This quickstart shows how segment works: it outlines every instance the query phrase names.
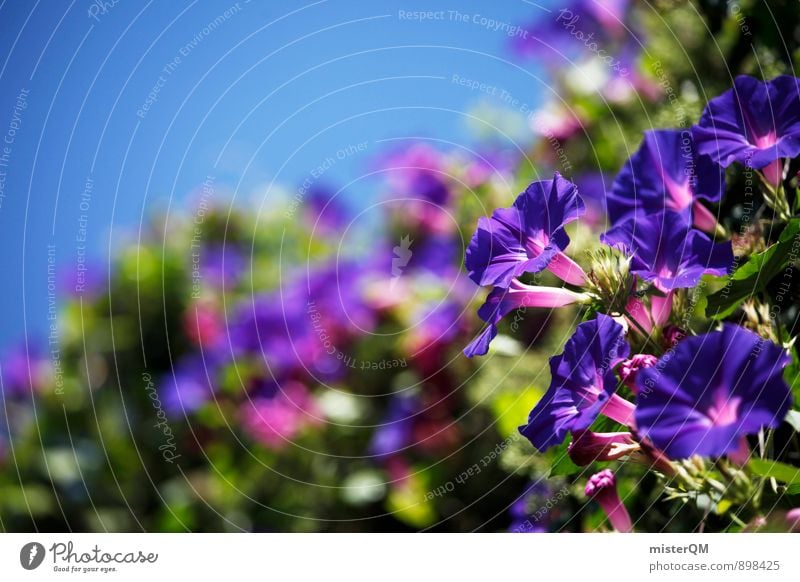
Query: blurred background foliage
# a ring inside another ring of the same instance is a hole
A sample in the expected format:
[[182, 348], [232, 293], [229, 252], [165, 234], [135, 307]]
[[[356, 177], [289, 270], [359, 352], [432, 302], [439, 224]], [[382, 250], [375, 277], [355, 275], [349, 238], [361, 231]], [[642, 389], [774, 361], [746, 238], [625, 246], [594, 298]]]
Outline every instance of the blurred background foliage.
[[[591, 212], [571, 233], [571, 252], [578, 260], [604, 226], [603, 196], [621, 165], [638, 146], [644, 130], [656, 127], [690, 127], [708, 99], [729, 88], [734, 75], [745, 73], [764, 78], [795, 70], [800, 60], [800, 12], [796, 1], [659, 1], [622, 3], [619, 22], [595, 21], [583, 2], [564, 3], [630, 71], [619, 76], [552, 16], [527, 24], [530, 39], [511, 41], [508, 52], [522, 66], [532, 61], [551, 63], [552, 93], [534, 113], [483, 98], [472, 113], [477, 145], [472, 150], [446, 148], [432, 141], [409, 142], [382, 153], [374, 161], [376, 218], [350, 230], [356, 213], [329, 184], [269, 192], [266, 207], [224, 204], [224, 184], [200, 184], [189, 207], [167, 213], [152, 210], [148, 229], [120, 250], [103, 277], [80, 283], [60, 281], [58, 358], [47, 343], [24, 342], [3, 356], [0, 431], [0, 528], [9, 531], [414, 531], [504, 531], [534, 513], [536, 530], [588, 531], [601, 526], [603, 514], [583, 497], [580, 480], [561, 449], [539, 456], [516, 431], [549, 382], [547, 359], [559, 350], [577, 322], [575, 311], [526, 312], [513, 328], [505, 322], [489, 356], [470, 362], [460, 352], [479, 328], [474, 312], [482, 297], [462, 270], [464, 249], [479, 217], [509, 203], [530, 181], [559, 171], [577, 182]], [[621, 495], [637, 487], [630, 510], [642, 531], [690, 530], [704, 517], [657, 501], [663, 492], [644, 469], [620, 481]], [[734, 186], [724, 202], [731, 217], [740, 202]]]

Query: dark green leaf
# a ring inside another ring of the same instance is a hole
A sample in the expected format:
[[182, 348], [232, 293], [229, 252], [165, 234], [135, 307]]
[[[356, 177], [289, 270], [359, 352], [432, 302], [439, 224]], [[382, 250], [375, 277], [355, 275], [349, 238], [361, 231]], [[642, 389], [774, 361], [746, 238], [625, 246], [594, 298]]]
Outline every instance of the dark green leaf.
[[553, 463], [550, 470], [550, 477], [557, 476], [565, 476], [572, 475], [581, 471], [581, 468], [573, 463], [568, 455], [567, 450], [569, 443], [569, 439], [565, 439], [563, 443], [553, 448], [552, 453]]
[[792, 219], [786, 226], [777, 242], [764, 251], [753, 255], [729, 277], [727, 285], [720, 291], [708, 297], [708, 303], [706, 309], [706, 315], [714, 319], [722, 319], [729, 316], [743, 301], [764, 290], [769, 281], [784, 270], [793, 257], [792, 252], [795, 238], [800, 231], [800, 219]]
[[752, 458], [749, 463], [750, 470], [755, 474], [764, 477], [771, 477], [779, 481], [788, 485], [800, 485], [800, 468], [774, 461], [756, 458]]
[[[784, 378], [791, 390], [796, 404], [800, 404], [800, 361], [796, 344], [790, 351], [790, 353], [792, 360], [788, 366], [784, 370]], [[800, 432], [800, 428], [795, 427], [798, 432]]]

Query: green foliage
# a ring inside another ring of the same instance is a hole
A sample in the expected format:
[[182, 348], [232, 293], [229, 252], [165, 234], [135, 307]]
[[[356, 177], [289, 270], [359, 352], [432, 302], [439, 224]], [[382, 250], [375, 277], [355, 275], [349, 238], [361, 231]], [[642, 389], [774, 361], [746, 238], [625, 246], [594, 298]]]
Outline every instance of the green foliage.
[[754, 458], [749, 461], [748, 466], [753, 473], [759, 476], [773, 478], [785, 484], [792, 486], [800, 485], [800, 470], [796, 467], [779, 462], [765, 459]]
[[772, 279], [780, 274], [789, 264], [797, 259], [797, 244], [796, 240], [800, 232], [800, 219], [791, 219], [782, 232], [777, 242], [762, 252], [754, 254], [727, 279], [727, 285], [720, 291], [708, 297], [706, 311], [707, 316], [719, 320], [730, 316], [743, 301], [763, 291]]

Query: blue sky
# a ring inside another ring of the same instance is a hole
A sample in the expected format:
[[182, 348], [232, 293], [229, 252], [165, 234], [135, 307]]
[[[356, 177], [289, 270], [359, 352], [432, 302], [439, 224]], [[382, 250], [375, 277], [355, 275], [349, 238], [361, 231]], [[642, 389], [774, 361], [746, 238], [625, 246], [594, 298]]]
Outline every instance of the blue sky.
[[[535, 64], [514, 62], [508, 50], [508, 27], [529, 22], [554, 2], [404, 1], [343, 1], [135, 2], [126, 0], [6, 1], [0, 3], [0, 179], [0, 268], [7, 278], [1, 292], [0, 347], [28, 337], [43, 338], [48, 326], [48, 259], [59, 272], [74, 271], [85, 255], [103, 263], [116, 248], [135, 237], [143, 216], [154, 207], [180, 211], [209, 175], [237, 201], [263, 200], [266, 185], [273, 181], [290, 187], [300, 185], [316, 167], [342, 150], [362, 147], [325, 170], [325, 183], [345, 184], [368, 171], [370, 158], [395, 139], [417, 135], [463, 144], [471, 141], [464, 112], [487, 96], [453, 81], [453, 74], [504, 89], [526, 104], [540, 103], [547, 88]], [[349, 194], [355, 203], [367, 205], [376, 193], [360, 181]], [[435, 13], [423, 19], [412, 13], [423, 10]]]

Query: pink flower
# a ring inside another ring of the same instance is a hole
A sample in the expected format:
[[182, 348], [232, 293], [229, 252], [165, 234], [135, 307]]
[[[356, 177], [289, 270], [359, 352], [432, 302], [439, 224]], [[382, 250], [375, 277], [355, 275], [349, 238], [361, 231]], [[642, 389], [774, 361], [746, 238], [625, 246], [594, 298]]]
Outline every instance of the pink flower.
[[287, 382], [273, 397], [257, 397], [242, 405], [240, 409], [240, 416], [244, 429], [253, 439], [270, 448], [278, 449], [283, 447], [299, 435], [307, 427], [319, 423], [320, 419], [317, 407], [312, 396], [300, 382]]
[[223, 334], [223, 326], [217, 311], [209, 302], [196, 302], [188, 308], [184, 315], [184, 327], [187, 336], [195, 345], [208, 348], [216, 344]]
[[609, 469], [605, 469], [591, 476], [586, 486], [585, 491], [587, 496], [595, 499], [601, 506], [605, 512], [612, 527], [616, 530], [623, 533], [628, 533], [632, 531], [632, 523], [629, 515], [616, 490], [616, 480], [614, 475]]
[[657, 362], [657, 357], [650, 354], [636, 354], [633, 357], [622, 362], [618, 370], [620, 377], [624, 384], [630, 388], [635, 394], [637, 390], [635, 383], [637, 374], [640, 369], [651, 367]]
[[616, 460], [639, 450], [639, 445], [634, 441], [631, 432], [596, 433], [588, 430], [574, 431], [573, 439], [568, 448], [569, 457], [576, 465], [587, 466], [594, 462]]

